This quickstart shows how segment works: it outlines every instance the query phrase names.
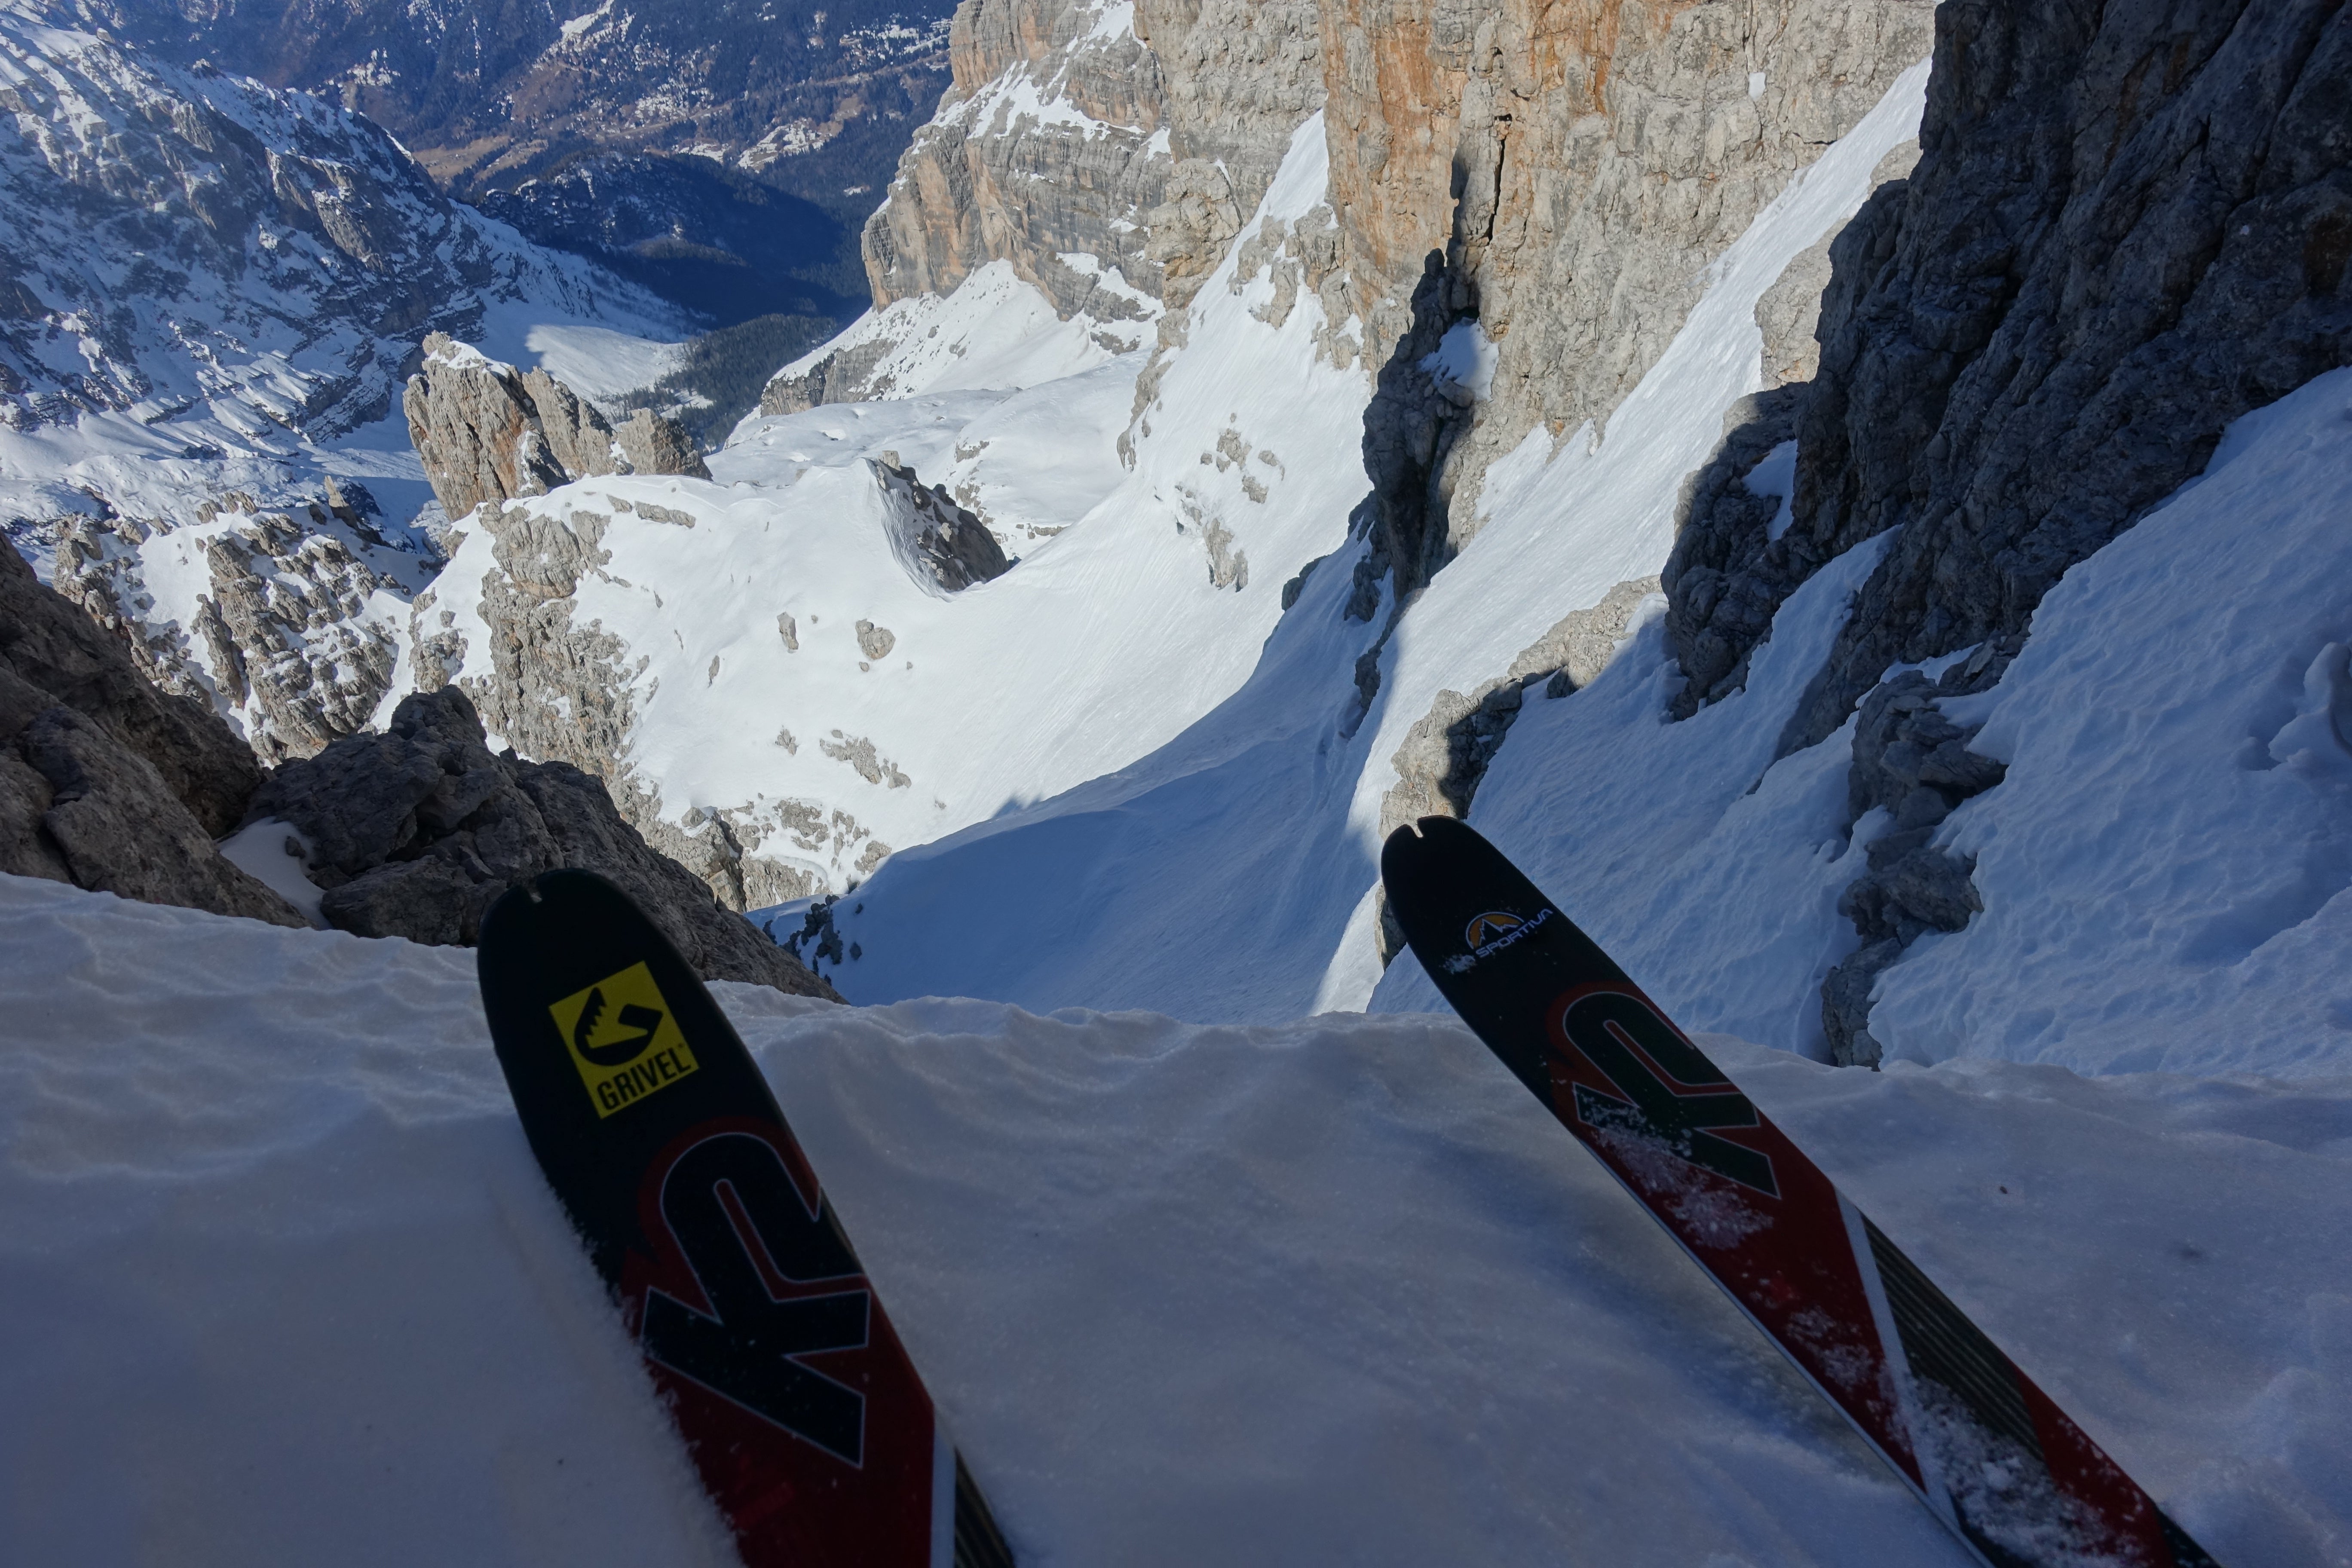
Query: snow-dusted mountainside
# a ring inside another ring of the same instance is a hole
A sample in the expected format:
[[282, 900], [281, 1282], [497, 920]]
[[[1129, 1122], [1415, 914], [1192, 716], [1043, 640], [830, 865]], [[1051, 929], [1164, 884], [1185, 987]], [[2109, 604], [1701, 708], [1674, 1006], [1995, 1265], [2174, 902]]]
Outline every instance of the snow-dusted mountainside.
[[913, 130], [929, 117], [946, 82], [949, 0], [828, 0], [824, 5], [742, 5], [729, 0], [563, 0], [488, 9], [463, 0], [48, 0], [85, 26], [100, 21], [179, 65], [205, 59], [279, 87], [319, 92], [392, 131], [445, 191], [512, 223], [530, 238], [590, 256], [695, 310], [731, 321], [779, 312], [852, 317], [864, 292], [857, 233]]
[[578, 259], [541, 249], [442, 195], [392, 137], [329, 101], [204, 68], [172, 68], [93, 33], [44, 25], [34, 5], [0, 6], [1, 211], [12, 302], [0, 324], [0, 509], [12, 540], [96, 616], [121, 630], [158, 683], [215, 701], [267, 758], [304, 753], [370, 722], [394, 688], [409, 598], [432, 577], [436, 545], [411, 522], [430, 500], [396, 405], [401, 382], [425, 332], [446, 327], [520, 355], [536, 347], [556, 354], [620, 328], [631, 342], [677, 335], [676, 323], [651, 297]]
[[[1318, 356], [1319, 301], [1282, 282], [1282, 236], [1325, 204], [1322, 125], [1310, 119], [1254, 222], [1272, 244], [1238, 249], [1190, 308], [1188, 350], [1160, 376], [1152, 413], [1129, 434], [1140, 353], [1113, 357], [1010, 275], [978, 275], [929, 312], [898, 362], [903, 396], [748, 420], [710, 460], [713, 479], [586, 480], [474, 519], [419, 615], [419, 646], [475, 695], [492, 728], [529, 752], [567, 756], [649, 795], [638, 816], [726, 845], [669, 845], [758, 906], [842, 888], [871, 873], [882, 856], [1085, 783], [1172, 739], [1245, 679], [1283, 612], [1283, 584], [1343, 537], [1365, 389], [1360, 375]], [[1002, 577], [951, 592], [892, 542], [915, 522], [910, 494], [877, 465], [908, 469], [992, 528], [1018, 563]], [[579, 563], [555, 582], [535, 565], [551, 552]]]
[[[1467, 1032], [1449, 1018], [1336, 1016], [1247, 1029], [961, 1000], [856, 1009], [722, 984], [721, 1000], [757, 1055], [1023, 1563], [1581, 1562], [1956, 1568], [1969, 1560], [1885, 1468]], [[720, 1563], [733, 1560], [619, 1320], [530, 1160], [486, 1038], [469, 954], [240, 921], [0, 878], [0, 1007], [37, 1021], [0, 1058], [0, 1276], [16, 1335], [0, 1413], [0, 1535], [28, 1563], [177, 1562]], [[2333, 1563], [2351, 1558], [2352, 1319], [2339, 1262], [2352, 1237], [2352, 1081], [2107, 1076], [1984, 1062], [1852, 1073], [1718, 1037], [1706, 1043], [1745, 1089], [2224, 1563]]]
[[[184, 261], [117, 274], [96, 229], [44, 229], [100, 301], [22, 330], [89, 406], [0, 428], [22, 538], [158, 678], [218, 701], [266, 757], [310, 751], [422, 688], [404, 729], [278, 767], [262, 802], [331, 783], [368, 854], [334, 867], [269, 817], [236, 850], [341, 931], [279, 929], [1, 877], [0, 1198], [0, 1282], [28, 1349], [0, 1363], [0, 1539], [47, 1558], [199, 1560], [726, 1562], [728, 1548], [510, 1120], [464, 955], [347, 931], [451, 931], [539, 859], [477, 854], [502, 827], [467, 780], [609, 793], [646, 840], [807, 956], [856, 1006], [724, 988], [1024, 1562], [1945, 1563], [1961, 1552], [1440, 1004], [1385, 915], [1374, 867], [1385, 834], [1428, 813], [1464, 816], [1516, 858], [2220, 1561], [2352, 1566], [2352, 634], [2341, 499], [2352, 479], [2352, 37], [2336, 0], [2156, 7], [1875, 0], [1678, 0], [1577, 17], [1532, 0], [970, 0], [954, 27], [958, 85], [868, 226], [873, 312], [782, 374], [705, 465], [669, 425], [658, 475], [537, 368], [607, 402], [677, 362], [674, 326], [606, 278], [428, 197], [383, 137], [304, 98], [147, 66], [93, 34], [0, 26], [54, 89], [0, 161], [54, 195], [81, 156], [164, 205], [88, 210]], [[385, 427], [338, 426], [406, 331], [342, 305], [362, 173], [429, 226], [436, 320], [470, 320], [411, 391], [453, 518], [420, 513], [425, 473]], [[90, 797], [58, 762], [16, 814], [22, 839]], [[232, 226], [214, 205], [236, 149], [270, 177]], [[206, 341], [169, 336], [177, 298], [243, 310]], [[674, 873], [696, 915], [779, 957]], [[130, 365], [192, 400], [126, 403]]]

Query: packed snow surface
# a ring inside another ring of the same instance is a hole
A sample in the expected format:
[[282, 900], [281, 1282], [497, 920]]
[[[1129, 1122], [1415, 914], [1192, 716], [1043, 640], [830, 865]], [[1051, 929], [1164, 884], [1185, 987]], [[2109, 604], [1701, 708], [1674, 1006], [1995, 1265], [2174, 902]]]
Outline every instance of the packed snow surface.
[[[1968, 1561], [1884, 1467], [1486, 1051], [1450, 1019], [1339, 1015], [1251, 1028], [960, 1001], [855, 1009], [721, 986], [1024, 1563], [1529, 1563], [1923, 1565]], [[0, 1536], [28, 1563], [726, 1563], [723, 1538], [612, 1309], [532, 1164], [488, 1045], [468, 952], [264, 926], [0, 877], [0, 1003], [15, 1024], [0, 1072], [0, 1268], [14, 1328], [0, 1373]], [[2352, 1563], [2352, 1301], [2339, 1267], [2352, 1236], [2352, 1079], [2101, 1078], [1988, 1061], [1843, 1072], [1723, 1037], [1708, 1047], [1837, 1180], [2224, 1563]]]

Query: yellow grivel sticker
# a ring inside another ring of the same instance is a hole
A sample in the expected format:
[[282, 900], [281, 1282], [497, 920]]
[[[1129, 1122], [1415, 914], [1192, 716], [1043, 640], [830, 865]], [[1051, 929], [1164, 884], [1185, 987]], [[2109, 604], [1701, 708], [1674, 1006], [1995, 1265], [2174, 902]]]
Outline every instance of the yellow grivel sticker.
[[696, 1071], [697, 1063], [646, 964], [642, 961], [552, 1005], [550, 1009], [573, 1062], [602, 1119]]

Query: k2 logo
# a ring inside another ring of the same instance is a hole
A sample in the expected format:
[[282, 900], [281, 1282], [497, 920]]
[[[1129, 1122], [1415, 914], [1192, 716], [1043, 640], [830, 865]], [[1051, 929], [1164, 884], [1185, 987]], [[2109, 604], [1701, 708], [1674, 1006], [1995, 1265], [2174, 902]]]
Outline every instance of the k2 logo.
[[1612, 1097], [1581, 1083], [1573, 1086], [1577, 1115], [1590, 1128], [1639, 1136], [1693, 1164], [1769, 1195], [1780, 1195], [1773, 1167], [1768, 1155], [1713, 1135], [1709, 1129], [1753, 1128], [1760, 1123], [1756, 1109], [1678, 1031], [1638, 996], [1622, 992], [1594, 990], [1572, 1000], [1560, 1015], [1559, 1028], [1570, 1045], [1590, 1060], [1623, 1098]]
[[811, 1209], [775, 1148], [755, 1133], [729, 1131], [692, 1144], [671, 1166], [662, 1181], [659, 1210], [710, 1307], [707, 1314], [655, 1288], [647, 1292], [640, 1336], [646, 1355], [853, 1466], [862, 1466], [865, 1397], [795, 1358], [820, 1352], [863, 1348], [867, 1342], [871, 1294], [863, 1289], [779, 1300], [767, 1286], [761, 1262], [791, 1285], [858, 1278], [862, 1271], [825, 1205]]

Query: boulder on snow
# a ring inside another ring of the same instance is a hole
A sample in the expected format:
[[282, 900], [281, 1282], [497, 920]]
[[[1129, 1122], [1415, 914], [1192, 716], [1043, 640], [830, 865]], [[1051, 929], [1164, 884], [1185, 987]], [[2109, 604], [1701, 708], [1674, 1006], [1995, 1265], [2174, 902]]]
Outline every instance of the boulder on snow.
[[935, 595], [950, 594], [1001, 575], [1012, 566], [999, 543], [977, 515], [957, 503], [941, 486], [924, 486], [913, 469], [891, 463], [887, 457], [871, 464], [884, 498], [893, 553], [918, 585]]
[[253, 798], [248, 819], [278, 818], [298, 830], [309, 847], [308, 875], [324, 889], [320, 910], [329, 923], [359, 935], [404, 937], [428, 945], [473, 944], [490, 905], [509, 889], [557, 867], [585, 868], [608, 878], [637, 900], [698, 974], [839, 1000], [833, 989], [739, 916], [720, 907], [703, 880], [653, 848], [620, 816], [602, 780], [567, 763], [521, 762], [512, 752], [493, 755], [473, 702], [454, 686], [404, 699], [385, 733], [347, 736], [311, 758], [282, 766]]
[[252, 754], [215, 714], [191, 700], [161, 692], [140, 676], [128, 652], [62, 596], [43, 586], [14, 548], [0, 549], [0, 871], [44, 878], [127, 898], [300, 926], [308, 922], [285, 900], [221, 856], [212, 836], [235, 822], [262, 775]]

